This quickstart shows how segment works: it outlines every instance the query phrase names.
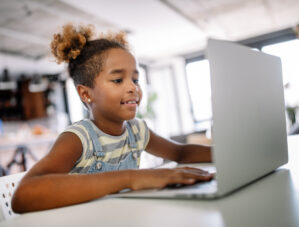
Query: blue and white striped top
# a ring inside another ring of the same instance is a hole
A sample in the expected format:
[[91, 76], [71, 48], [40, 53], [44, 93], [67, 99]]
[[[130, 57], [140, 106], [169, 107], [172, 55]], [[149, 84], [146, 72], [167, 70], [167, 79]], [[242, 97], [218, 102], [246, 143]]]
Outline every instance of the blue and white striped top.
[[[101, 131], [91, 120], [87, 119], [82, 120], [73, 124], [66, 129], [65, 132], [71, 132], [77, 135], [81, 141], [83, 149], [81, 157], [78, 159], [70, 173], [89, 173], [92, 166], [97, 162], [101, 162], [111, 164], [117, 164], [124, 160], [129, 155], [133, 155], [137, 162], [137, 168], [140, 164], [140, 156], [141, 152], [145, 150], [149, 140], [149, 129], [144, 121], [136, 118], [126, 122], [127, 126], [125, 131], [122, 135], [118, 136], [112, 136]], [[91, 136], [86, 127], [83, 121], [87, 121], [92, 127], [95, 132], [100, 143], [102, 147], [104, 155], [100, 156], [95, 155], [94, 148]], [[129, 144], [129, 131], [127, 127], [130, 127], [136, 143], [136, 148], [132, 148]]]

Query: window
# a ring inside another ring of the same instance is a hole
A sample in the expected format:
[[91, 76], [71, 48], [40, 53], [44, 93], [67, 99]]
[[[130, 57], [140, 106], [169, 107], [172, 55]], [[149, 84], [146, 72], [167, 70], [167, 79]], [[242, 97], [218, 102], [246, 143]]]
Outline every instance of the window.
[[294, 39], [296, 40], [292, 40], [270, 45], [264, 46], [261, 51], [280, 57], [282, 62], [283, 78], [284, 85], [285, 91], [285, 100], [288, 119], [287, 120], [289, 128], [297, 122], [298, 122], [299, 114], [298, 110], [299, 108], [299, 67], [298, 63], [299, 59], [299, 39]]
[[191, 100], [193, 113], [195, 124], [195, 128], [197, 131], [204, 130], [209, 128], [212, 115], [211, 108], [211, 94], [210, 75], [209, 64], [207, 59], [201, 59], [203, 60], [195, 61], [186, 64], [187, 81]]
[[[294, 38], [296, 37], [288, 31], [277, 32], [277, 35], [271, 34], [265, 36], [243, 41], [241, 43], [249, 46], [254, 50], [260, 51], [280, 57], [282, 61], [283, 79], [285, 90], [285, 98], [287, 110], [289, 127], [299, 119], [299, 63], [298, 65], [299, 58], [299, 40]], [[207, 58], [206, 60], [202, 54], [194, 58], [187, 59], [186, 70], [186, 74], [189, 91], [192, 107], [192, 112], [195, 126], [195, 130], [204, 130], [209, 128], [212, 116], [211, 107], [211, 96], [210, 79], [209, 64]]]
[[[299, 64], [298, 66], [299, 58], [299, 40], [298, 39], [265, 46], [262, 49], [263, 52], [275, 55], [281, 58], [282, 64], [283, 76], [283, 80], [288, 96], [286, 96], [286, 104], [289, 105], [295, 106], [299, 104], [299, 93], [298, 89], [299, 85]], [[294, 91], [292, 93], [288, 93], [289, 89]]]

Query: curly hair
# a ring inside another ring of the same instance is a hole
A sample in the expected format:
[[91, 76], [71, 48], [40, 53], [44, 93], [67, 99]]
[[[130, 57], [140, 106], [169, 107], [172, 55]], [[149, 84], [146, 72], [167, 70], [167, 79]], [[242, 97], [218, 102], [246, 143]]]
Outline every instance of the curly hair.
[[80, 84], [93, 88], [94, 80], [97, 75], [101, 72], [106, 55], [105, 54], [109, 49], [118, 48], [129, 51], [129, 49], [125, 34], [123, 31], [116, 34], [110, 33], [101, 35], [100, 39], [90, 40], [93, 34], [92, 26], [80, 26], [77, 28], [70, 24], [63, 26], [62, 34], [54, 34], [51, 44], [52, 53], [56, 58], [58, 64], [64, 62], [68, 63], [68, 70], [71, 77], [74, 81], [75, 85]]

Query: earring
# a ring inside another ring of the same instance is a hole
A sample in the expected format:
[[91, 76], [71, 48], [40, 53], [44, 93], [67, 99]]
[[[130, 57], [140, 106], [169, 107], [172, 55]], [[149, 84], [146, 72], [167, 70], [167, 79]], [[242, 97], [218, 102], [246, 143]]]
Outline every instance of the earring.
[[90, 103], [91, 101], [90, 97], [89, 99], [88, 97], [87, 102]]

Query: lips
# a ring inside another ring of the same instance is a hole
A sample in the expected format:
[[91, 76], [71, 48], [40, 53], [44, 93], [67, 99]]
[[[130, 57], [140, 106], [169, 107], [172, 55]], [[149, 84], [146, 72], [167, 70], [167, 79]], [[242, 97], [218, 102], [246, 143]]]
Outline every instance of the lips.
[[131, 100], [122, 101], [121, 104], [134, 104], [132, 105], [137, 104], [138, 104], [138, 101], [140, 100], [136, 99], [129, 99]]

